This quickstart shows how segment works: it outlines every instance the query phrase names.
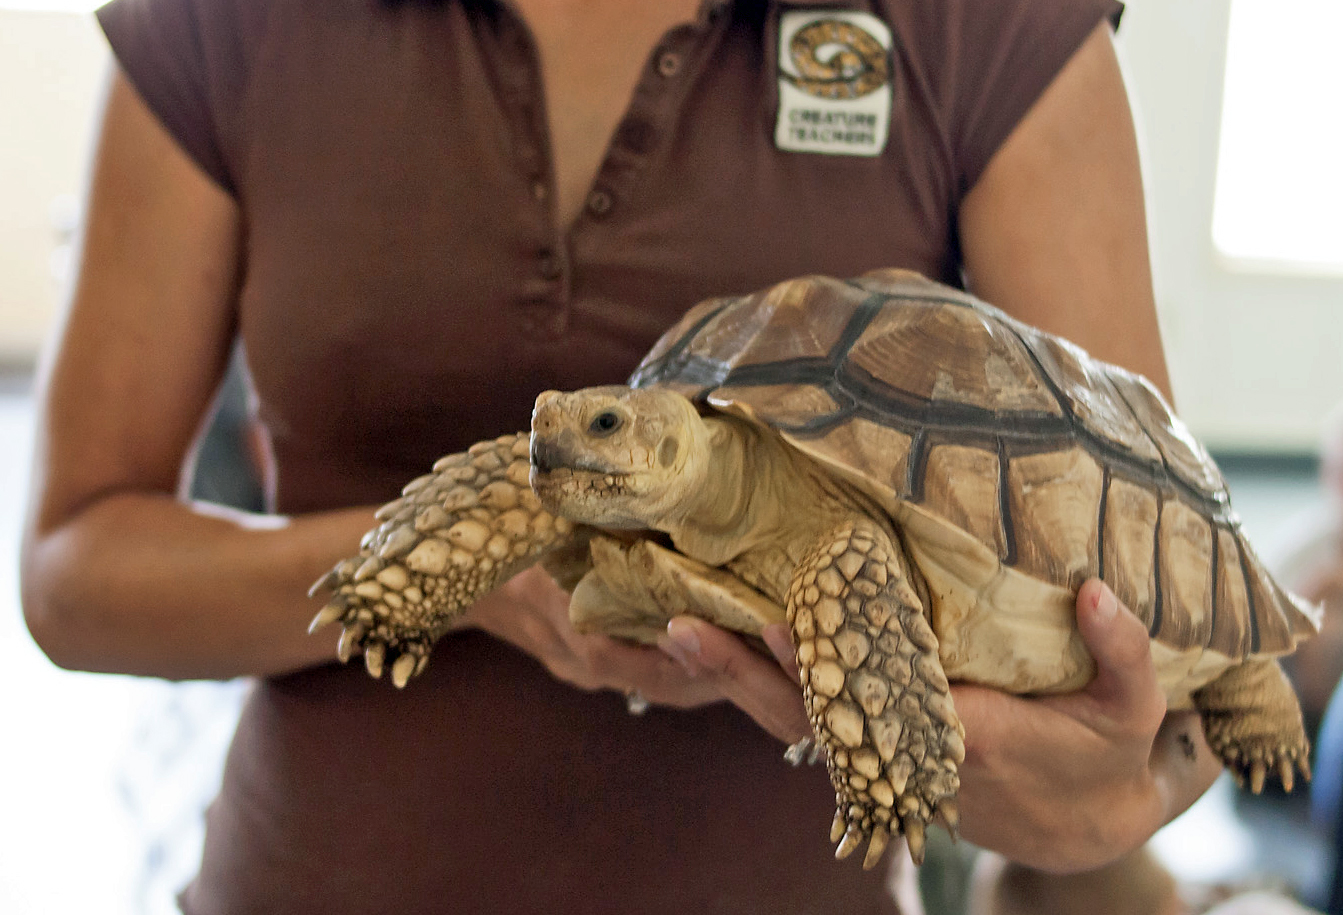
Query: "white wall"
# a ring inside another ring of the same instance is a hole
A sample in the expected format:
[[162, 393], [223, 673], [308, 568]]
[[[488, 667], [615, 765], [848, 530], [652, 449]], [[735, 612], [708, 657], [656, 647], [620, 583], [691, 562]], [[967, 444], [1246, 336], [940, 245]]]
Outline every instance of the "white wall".
[[[1210, 446], [1251, 450], [1314, 450], [1320, 420], [1333, 403], [1343, 400], [1343, 276], [1274, 274], [1228, 264], [1213, 247], [1211, 228], [1230, 0], [1129, 0], [1120, 36], [1142, 135], [1158, 297], [1175, 393], [1181, 415]], [[1338, 117], [1343, 108], [1342, 96], [1321, 117]]]
[[108, 52], [91, 14], [0, 11], [0, 364], [30, 364], [56, 313], [60, 292], [52, 267], [60, 241], [53, 223], [59, 200], [69, 205], [78, 199], [89, 148], [91, 123]]
[[[1343, 278], [1239, 272], [1220, 260], [1211, 241], [1211, 219], [1230, 0], [1130, 0], [1120, 36], [1144, 144], [1158, 296], [1179, 410], [1198, 434], [1215, 447], [1267, 450], [1311, 450], [1319, 420], [1334, 402], [1343, 398]], [[30, 361], [56, 310], [59, 295], [49, 265], [57, 241], [50, 222], [53, 199], [77, 193], [88, 148], [88, 131], [107, 56], [101, 38], [90, 15], [0, 12], [0, 361]]]

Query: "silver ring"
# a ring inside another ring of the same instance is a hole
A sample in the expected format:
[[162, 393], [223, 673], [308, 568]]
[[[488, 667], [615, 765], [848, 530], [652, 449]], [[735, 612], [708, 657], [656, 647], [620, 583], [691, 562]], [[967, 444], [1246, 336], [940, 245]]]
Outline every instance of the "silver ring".
[[637, 690], [627, 690], [625, 693], [625, 700], [628, 713], [635, 716], [643, 715], [649, 709], [650, 704], [646, 698]]

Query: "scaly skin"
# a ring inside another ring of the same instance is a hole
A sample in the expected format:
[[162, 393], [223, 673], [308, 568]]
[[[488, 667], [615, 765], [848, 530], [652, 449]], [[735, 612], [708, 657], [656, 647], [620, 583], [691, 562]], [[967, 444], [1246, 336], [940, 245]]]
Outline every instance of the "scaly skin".
[[[539, 400], [530, 468], [526, 435], [505, 436], [444, 459], [377, 514], [384, 523], [367, 536], [359, 556], [341, 563], [317, 585], [333, 592], [313, 625], [342, 622], [341, 658], [362, 649], [369, 672], [379, 677], [388, 661], [397, 687], [424, 669], [432, 644], [472, 602], [530, 563], [564, 556], [564, 568], [577, 568], [571, 548], [589, 544], [562, 515], [585, 524], [663, 529], [690, 558], [636, 537], [628, 546], [597, 536], [587, 556], [597, 564], [575, 588], [576, 604], [636, 606], [651, 617], [722, 603], [724, 624], [756, 632], [772, 603], [732, 576], [701, 561], [728, 562], [786, 606], [795, 637], [805, 699], [836, 790], [838, 857], [869, 841], [865, 867], [876, 866], [892, 834], [905, 833], [915, 860], [922, 860], [924, 830], [935, 819], [955, 831], [956, 766], [963, 758], [962, 734], [937, 657], [937, 645], [901, 550], [886, 530], [781, 446], [737, 423], [704, 422], [675, 395], [640, 393], [636, 412], [609, 389], [590, 395], [543, 395]], [[785, 515], [781, 492], [829, 507], [824, 511]]]
[[1194, 703], [1202, 715], [1207, 742], [1243, 788], [1247, 781], [1253, 794], [1261, 793], [1267, 775], [1276, 774], [1287, 792], [1292, 790], [1296, 769], [1309, 781], [1309, 743], [1293, 688], [1274, 659], [1253, 660], [1232, 668], [1194, 694]]
[[745, 637], [766, 655], [769, 651], [760, 637], [763, 626], [784, 621], [784, 609], [721, 568], [711, 567], [642, 537], [625, 542], [597, 533], [588, 543], [590, 562], [597, 574], [589, 574], [571, 591], [570, 620], [579, 632], [597, 632], [648, 645], [655, 645], [672, 617], [684, 614], [699, 616]]
[[866, 519], [855, 519], [826, 535], [797, 569], [787, 601], [807, 708], [818, 739], [826, 751], [837, 807], [831, 840], [840, 842], [835, 855], [844, 859], [868, 839], [864, 868], [875, 867], [893, 831], [905, 834], [914, 862], [922, 863], [926, 827], [937, 818], [954, 834], [957, 824], [958, 765], [964, 760], [963, 728], [956, 714], [938, 656], [938, 641], [929, 625], [899, 546], [877, 525]]
[[370, 675], [378, 678], [390, 661], [393, 681], [400, 688], [426, 667], [431, 646], [473, 602], [565, 542], [573, 531], [573, 524], [546, 511], [529, 486], [529, 433], [518, 433], [475, 445], [468, 451], [443, 458], [434, 465], [433, 472], [406, 485], [402, 497], [381, 508], [376, 516], [383, 523], [365, 536], [359, 555], [342, 562], [313, 586], [313, 593], [326, 588], [332, 594], [311, 625], [312, 630], [337, 621], [343, 626], [338, 652], [344, 662], [361, 649]]

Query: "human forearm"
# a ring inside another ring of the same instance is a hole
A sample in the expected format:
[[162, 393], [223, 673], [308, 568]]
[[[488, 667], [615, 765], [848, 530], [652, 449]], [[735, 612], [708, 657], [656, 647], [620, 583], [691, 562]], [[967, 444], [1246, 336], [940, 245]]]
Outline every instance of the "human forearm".
[[1135, 129], [1108, 24], [1100, 26], [1067, 64], [1001, 146], [961, 205], [959, 221], [966, 273], [971, 291], [1017, 318], [1080, 345], [1092, 355], [1148, 377], [1168, 399], [1171, 395], [1158, 324], [1149, 255], [1142, 179]]
[[345, 554], [371, 524], [371, 508], [359, 508], [288, 519], [266, 519], [203, 509], [158, 494], [126, 492], [100, 498], [60, 524], [27, 536], [21, 561], [24, 613], [36, 641], [58, 665], [74, 669], [158, 676], [179, 679], [274, 674], [333, 658], [331, 634], [307, 635], [306, 627], [318, 604], [306, 598], [308, 585]]

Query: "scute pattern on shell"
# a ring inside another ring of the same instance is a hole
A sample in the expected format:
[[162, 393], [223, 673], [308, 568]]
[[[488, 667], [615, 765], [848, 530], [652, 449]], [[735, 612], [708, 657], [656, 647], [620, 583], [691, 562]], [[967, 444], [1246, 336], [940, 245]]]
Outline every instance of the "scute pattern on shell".
[[[749, 296], [711, 300], [691, 310], [636, 369], [630, 384], [668, 386], [706, 405], [776, 428], [792, 443], [862, 487], [892, 512], [901, 500], [920, 506], [986, 544], [1006, 565], [1073, 589], [1093, 574], [1104, 577], [1160, 641], [1176, 649], [1211, 648], [1232, 658], [1284, 653], [1314, 628], [1309, 612], [1271, 580], [1243, 538], [1220, 474], [1209, 455], [1144, 378], [1094, 359], [1072, 344], [1021, 323], [973, 297], [902, 271], [880, 271], [851, 281], [809, 276]], [[1052, 485], [1088, 502], [1089, 521], [1069, 536], [1045, 536], [1062, 522], [1075, 528], [1079, 514], [1059, 515], [1059, 499], [1038, 497], [1038, 488]], [[1206, 580], [1193, 582], [1172, 572], [1180, 566], [1212, 569]], [[935, 485], [939, 477], [955, 476], [957, 486]]]

